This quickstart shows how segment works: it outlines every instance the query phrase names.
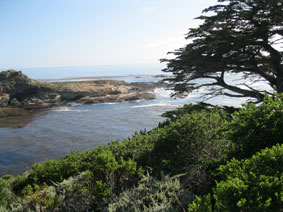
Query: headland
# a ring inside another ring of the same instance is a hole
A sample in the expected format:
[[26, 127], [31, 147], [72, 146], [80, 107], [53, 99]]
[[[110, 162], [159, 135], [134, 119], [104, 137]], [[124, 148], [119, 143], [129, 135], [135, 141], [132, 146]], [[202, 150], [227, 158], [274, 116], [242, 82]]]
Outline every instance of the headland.
[[156, 88], [165, 86], [165, 84], [158, 82], [138, 82], [130, 83], [119, 80], [92, 80], [82, 81], [60, 82], [42, 82], [35, 80], [29, 78], [20, 71], [9, 70], [0, 72], [0, 107], [46, 107], [62, 105], [72, 102], [80, 104], [116, 103], [119, 102], [141, 100], [148, 100], [156, 98], [152, 91]]

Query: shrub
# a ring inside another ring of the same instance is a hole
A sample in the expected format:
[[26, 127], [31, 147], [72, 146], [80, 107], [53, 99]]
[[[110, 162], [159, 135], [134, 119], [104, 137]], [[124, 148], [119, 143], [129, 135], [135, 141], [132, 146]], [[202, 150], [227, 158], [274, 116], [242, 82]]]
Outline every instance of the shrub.
[[94, 202], [94, 196], [92, 192], [92, 173], [88, 171], [80, 174], [78, 176], [72, 177], [52, 186], [48, 186], [45, 184], [42, 186], [35, 185], [33, 186], [29, 185], [25, 187], [22, 191], [22, 196], [18, 197], [10, 206], [10, 211], [18, 212], [23, 211], [39, 211], [43, 212], [52, 211], [85, 211], [89, 210]]
[[161, 180], [158, 180], [148, 174], [141, 179], [138, 185], [128, 190], [123, 191], [120, 195], [116, 196], [110, 200], [108, 206], [102, 211], [119, 212], [130, 212], [134, 211], [139, 212], [143, 211], [147, 212], [168, 211], [184, 211], [187, 206], [187, 202], [192, 200], [192, 197], [189, 192], [183, 189], [177, 176], [173, 177], [163, 176]]
[[50, 211], [51, 208], [53, 208], [57, 201], [56, 197], [55, 188], [53, 187], [49, 187], [46, 185], [42, 186], [34, 185], [35, 186], [27, 185], [22, 191], [22, 196], [18, 196], [16, 200], [12, 202], [9, 206], [9, 211], [15, 212], [30, 211], [39, 211], [43, 212]]
[[15, 198], [15, 195], [12, 190], [11, 185], [12, 176], [7, 175], [0, 178], [0, 206], [2, 206], [4, 208], [8, 206]]
[[52, 185], [55, 183], [61, 182], [69, 177], [77, 175], [82, 172], [89, 170], [93, 173], [94, 180], [98, 181], [101, 180], [109, 185], [112, 193], [116, 187], [123, 186], [123, 182], [125, 183], [130, 176], [134, 175], [138, 175], [142, 173], [142, 169], [137, 169], [136, 161], [135, 163], [132, 159], [125, 160], [121, 157], [116, 159], [112, 152], [101, 146], [85, 152], [76, 151], [78, 152], [73, 152], [60, 159], [56, 160], [50, 160], [42, 164], [41, 163], [37, 163], [33, 165], [32, 169], [28, 172], [26, 176], [20, 177], [15, 178], [13, 185], [14, 190], [18, 195], [22, 190], [22, 189], [28, 185], [38, 184], [39, 185], [43, 185], [44, 183], [48, 185]]
[[72, 177], [60, 183], [56, 184], [55, 190], [56, 188], [57, 201], [52, 210], [55, 211], [88, 211], [94, 206], [92, 205], [97, 205], [97, 201], [102, 201], [94, 195], [93, 174], [89, 171], [80, 173], [77, 177]]
[[[240, 161], [235, 159], [232, 160], [225, 165], [220, 166], [218, 175], [221, 181], [217, 182], [212, 194], [215, 202], [214, 211], [228, 212], [239, 211], [252, 211], [256, 212], [283, 211], [282, 204], [283, 206], [283, 145], [276, 145], [271, 148], [267, 148], [256, 154], [252, 158]], [[204, 207], [211, 208], [212, 206], [211, 202], [205, 200], [206, 196], [189, 205], [189, 212], [198, 211], [192, 209]]]
[[186, 181], [186, 186], [188, 186], [196, 193], [202, 192], [202, 193], [206, 192], [206, 188], [210, 183], [211, 174], [207, 170], [211, 164], [223, 159], [230, 144], [224, 137], [222, 131], [220, 131], [228, 119], [227, 114], [222, 110], [218, 108], [214, 108], [211, 111], [203, 110], [184, 115], [175, 121], [171, 121], [164, 127], [156, 129], [159, 136], [151, 153], [151, 160], [149, 164], [147, 164], [153, 168], [153, 173], [159, 173], [163, 170], [166, 174], [170, 174], [174, 175], [182, 173], [188, 173], [183, 179]]
[[254, 153], [259, 151], [267, 147], [270, 147], [278, 143], [283, 143], [283, 94], [275, 94], [275, 98], [272, 98], [266, 95], [264, 101], [259, 107], [254, 104], [247, 104], [238, 112], [234, 112], [232, 120], [226, 127], [228, 139], [230, 139], [234, 144], [234, 151], [231, 151], [230, 158], [234, 157], [239, 158], [246, 158], [251, 157]]
[[213, 108], [213, 106], [205, 103], [200, 103], [198, 104], [190, 104], [184, 105], [184, 106], [171, 111], [166, 111], [166, 112], [162, 114], [162, 117], [168, 118], [172, 121], [175, 121], [183, 116], [187, 114], [189, 114], [193, 112], [200, 112], [204, 110], [208, 112], [209, 111]]
[[193, 202], [189, 204], [188, 212], [212, 212], [211, 195], [212, 194], [208, 194], [201, 197], [196, 196], [194, 201]]
[[0, 212], [9, 212], [5, 207], [0, 205]]
[[149, 132], [143, 134], [139, 134], [136, 132], [134, 136], [132, 138], [126, 139], [125, 138], [122, 142], [118, 141], [120, 140], [111, 142], [105, 147], [110, 151], [111, 151], [116, 158], [118, 158], [123, 157], [125, 160], [130, 159], [136, 161], [143, 157], [147, 154], [152, 151], [153, 148], [158, 136], [160, 136], [156, 133], [156, 129], [154, 129]]

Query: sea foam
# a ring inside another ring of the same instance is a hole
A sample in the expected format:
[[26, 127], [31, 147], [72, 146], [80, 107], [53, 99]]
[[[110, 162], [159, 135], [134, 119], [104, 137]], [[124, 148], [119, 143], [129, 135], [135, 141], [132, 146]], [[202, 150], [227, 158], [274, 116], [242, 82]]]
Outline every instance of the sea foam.
[[153, 104], [143, 105], [133, 106], [130, 108], [140, 108], [155, 107], [179, 107], [183, 105], [179, 104], [165, 104], [159, 103], [161, 104]]

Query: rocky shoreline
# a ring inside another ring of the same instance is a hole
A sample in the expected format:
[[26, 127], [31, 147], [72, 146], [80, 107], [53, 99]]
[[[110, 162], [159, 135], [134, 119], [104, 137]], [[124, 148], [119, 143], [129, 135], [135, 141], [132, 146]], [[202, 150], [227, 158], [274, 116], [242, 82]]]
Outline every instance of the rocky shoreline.
[[114, 103], [119, 102], [139, 100], [148, 100], [156, 98], [152, 92], [155, 88], [163, 87], [166, 85], [159, 82], [142, 82], [128, 83], [124, 81], [114, 80], [99, 80], [83, 81], [61, 82], [51, 82], [53, 83], [40, 82], [29, 78], [20, 71], [9, 70], [0, 72], [0, 107], [46, 107], [62, 105], [72, 102], [80, 104]]

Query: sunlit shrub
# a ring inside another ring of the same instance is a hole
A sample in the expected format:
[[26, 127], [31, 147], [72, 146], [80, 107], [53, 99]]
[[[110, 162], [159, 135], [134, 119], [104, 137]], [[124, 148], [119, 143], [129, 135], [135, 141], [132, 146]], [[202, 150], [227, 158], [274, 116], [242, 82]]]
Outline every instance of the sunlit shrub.
[[161, 180], [158, 180], [153, 177], [149, 175], [145, 175], [138, 184], [138, 185], [128, 190], [123, 191], [117, 196], [111, 199], [107, 207], [102, 211], [117, 212], [132, 212], [130, 211], [142, 212], [173, 211], [184, 211], [187, 206], [187, 202], [192, 200], [191, 194], [183, 189], [177, 176], [175, 177], [163, 176]]
[[266, 95], [263, 103], [259, 106], [252, 104], [247, 104], [238, 112], [234, 113], [232, 121], [228, 124], [226, 128], [228, 137], [234, 144], [234, 151], [232, 151], [230, 157], [243, 158], [247, 158], [252, 156], [256, 152], [267, 147], [270, 147], [278, 143], [283, 143], [283, 94], [275, 94], [275, 98], [272, 98]]
[[[215, 211], [228, 212], [249, 211], [260, 212], [279, 211], [277, 212], [283, 211], [282, 207], [283, 203], [283, 145], [276, 145], [271, 148], [267, 148], [256, 154], [252, 158], [241, 161], [234, 159], [225, 165], [220, 166], [218, 175], [221, 180], [217, 182], [212, 194], [215, 203], [214, 206]], [[213, 206], [211, 201], [205, 196], [189, 205], [189, 212], [193, 212], [200, 208], [206, 208], [207, 210]]]
[[52, 186], [48, 187], [46, 184], [42, 186], [34, 185], [27, 185], [22, 191], [22, 195], [17, 198], [10, 206], [9, 204], [9, 211], [17, 212], [28, 211], [36, 211], [45, 212], [49, 211], [54, 208], [57, 202], [56, 193], [55, 188]]
[[195, 196], [195, 200], [191, 203], [189, 205], [188, 212], [212, 212], [212, 211], [211, 194], [208, 194], [201, 197]]
[[85, 152], [76, 151], [78, 152], [73, 152], [62, 158], [57, 160], [50, 160], [44, 163], [38, 163], [34, 164], [31, 170], [23, 177], [16, 177], [13, 184], [15, 192], [19, 193], [25, 186], [35, 184], [41, 185], [44, 184], [51, 185], [54, 183], [62, 182], [63, 180], [87, 170], [91, 171], [94, 175], [94, 180], [101, 180], [106, 183], [110, 186], [111, 191], [114, 190], [117, 182], [121, 183], [126, 182], [130, 175], [138, 175], [142, 173], [142, 169], [138, 169], [136, 164], [137, 163], [130, 159], [126, 160], [122, 157], [116, 159], [112, 152], [101, 146], [96, 148], [92, 150], [88, 150]]

